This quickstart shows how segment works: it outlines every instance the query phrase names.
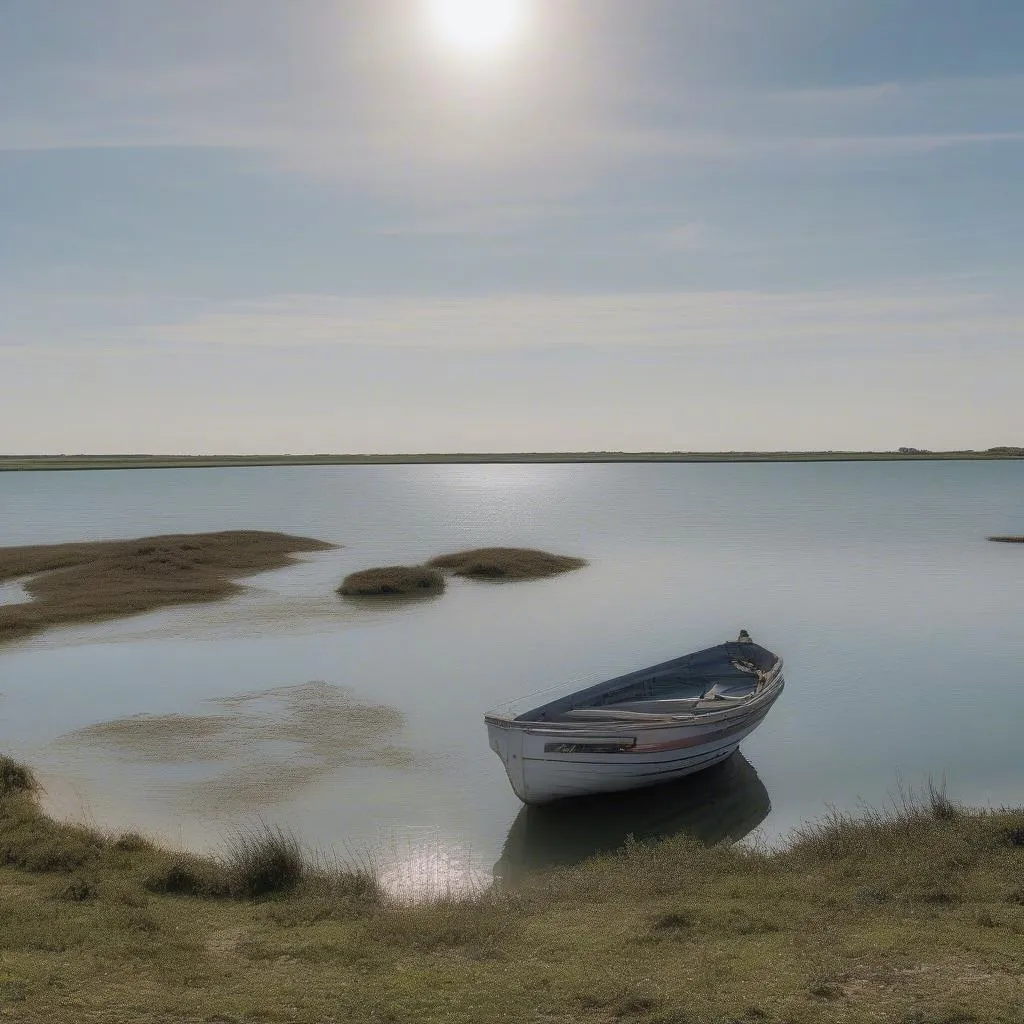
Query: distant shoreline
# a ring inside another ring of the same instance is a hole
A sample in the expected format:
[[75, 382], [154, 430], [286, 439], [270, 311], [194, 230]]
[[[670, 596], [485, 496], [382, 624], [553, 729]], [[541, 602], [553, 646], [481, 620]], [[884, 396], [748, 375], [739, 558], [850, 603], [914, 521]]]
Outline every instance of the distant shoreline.
[[1024, 459], [1024, 448], [1001, 448], [981, 451], [817, 451], [795, 452], [572, 452], [352, 454], [278, 455], [123, 455], [0, 456], [0, 471], [155, 469], [172, 468], [221, 468], [257, 466], [468, 464], [675, 463], [849, 462], [854, 461], [983, 461]]

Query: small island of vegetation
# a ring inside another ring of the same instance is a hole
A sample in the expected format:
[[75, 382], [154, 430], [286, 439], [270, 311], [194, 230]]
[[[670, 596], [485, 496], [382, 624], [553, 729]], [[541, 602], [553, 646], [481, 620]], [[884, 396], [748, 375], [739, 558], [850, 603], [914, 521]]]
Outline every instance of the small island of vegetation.
[[428, 566], [447, 571], [461, 577], [488, 580], [526, 580], [546, 577], [574, 570], [586, 566], [589, 562], [580, 558], [558, 555], [533, 549], [502, 547], [492, 547], [467, 550], [436, 557], [427, 562]]
[[240, 591], [239, 578], [292, 564], [295, 554], [330, 549], [337, 545], [318, 540], [265, 531], [225, 531], [207, 533], [164, 535], [136, 539], [0, 548], [0, 582], [24, 579], [23, 588], [32, 600], [0, 606], [0, 642], [23, 637], [56, 625], [114, 618], [185, 603], [218, 601]]
[[445, 584], [443, 575], [436, 570], [423, 566], [387, 566], [358, 571], [347, 576], [335, 592], [346, 597], [401, 596], [438, 594], [443, 592]]
[[1024, 536], [1002, 535], [988, 537], [989, 541], [1000, 543], [1019, 543], [1024, 544]]
[[492, 547], [475, 549], [439, 556], [420, 566], [388, 566], [362, 570], [346, 576], [337, 593], [345, 597], [409, 596], [439, 594], [445, 590], [445, 572], [464, 578], [498, 581], [517, 581], [543, 578], [580, 568], [588, 564], [584, 559], [558, 555], [539, 550], [507, 547]]

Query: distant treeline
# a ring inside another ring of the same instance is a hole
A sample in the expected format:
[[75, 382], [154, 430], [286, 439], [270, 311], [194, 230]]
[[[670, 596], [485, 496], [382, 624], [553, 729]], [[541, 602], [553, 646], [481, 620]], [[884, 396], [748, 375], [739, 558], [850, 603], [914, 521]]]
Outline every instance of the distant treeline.
[[361, 454], [327, 453], [305, 454], [205, 455], [118, 454], [0, 455], [0, 471], [150, 468], [171, 468], [292, 465], [435, 464], [646, 462], [767, 462], [1008, 459], [1024, 458], [1024, 446], [998, 446], [983, 450], [936, 451], [903, 446], [895, 451], [784, 451], [768, 452], [746, 451], [709, 452], [666, 451], [638, 452], [607, 451], [575, 452], [421, 453]]

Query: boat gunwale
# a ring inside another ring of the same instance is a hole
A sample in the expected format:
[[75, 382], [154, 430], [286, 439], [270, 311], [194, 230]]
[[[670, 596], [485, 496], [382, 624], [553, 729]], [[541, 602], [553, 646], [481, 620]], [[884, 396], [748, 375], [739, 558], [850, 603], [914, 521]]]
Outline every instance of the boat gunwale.
[[575, 737], [589, 733], [602, 737], [626, 730], [644, 730], [689, 727], [744, 717], [770, 699], [773, 703], [786, 684], [782, 673], [783, 659], [776, 655], [776, 659], [754, 692], [738, 701], [730, 701], [731, 706], [714, 708], [712, 702], [708, 710], [674, 714], [661, 714], [637, 712], [624, 712], [619, 716], [610, 714], [605, 725], [592, 720], [573, 722], [543, 722], [523, 720], [518, 717], [491, 712], [484, 715], [485, 725], [507, 730], [517, 730], [536, 736], [566, 736]]

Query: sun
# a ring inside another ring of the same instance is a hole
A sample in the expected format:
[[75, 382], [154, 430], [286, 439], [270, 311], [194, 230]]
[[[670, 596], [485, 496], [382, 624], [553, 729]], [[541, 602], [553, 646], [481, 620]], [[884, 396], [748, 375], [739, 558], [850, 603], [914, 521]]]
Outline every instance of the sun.
[[425, 7], [430, 27], [436, 39], [450, 49], [467, 57], [480, 59], [495, 56], [512, 46], [527, 26], [529, 0], [426, 0]]

